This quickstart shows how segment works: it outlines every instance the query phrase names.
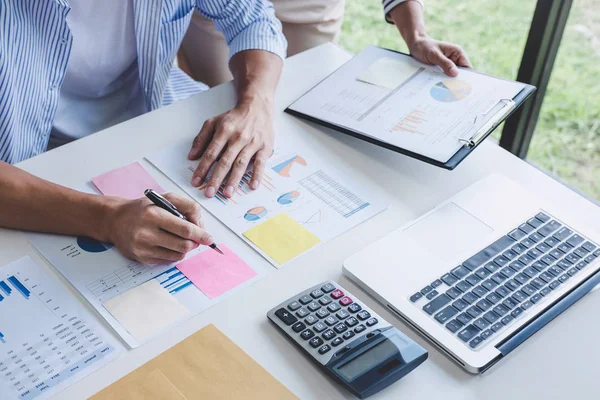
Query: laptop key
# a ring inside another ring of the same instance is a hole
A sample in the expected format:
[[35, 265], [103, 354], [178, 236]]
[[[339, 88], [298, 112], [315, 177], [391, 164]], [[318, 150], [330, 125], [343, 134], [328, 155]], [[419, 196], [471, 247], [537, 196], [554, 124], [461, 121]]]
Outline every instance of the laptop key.
[[585, 251], [581, 246], [573, 251], [574, 254], [581, 258], [585, 258], [587, 255], [587, 251]]
[[571, 251], [572, 247], [567, 243], [562, 243], [556, 248], [559, 250], [563, 253], [565, 254]]
[[547, 265], [539, 261], [536, 261], [530, 266], [535, 269], [539, 272], [540, 272], [544, 271], [547, 267]]
[[548, 287], [543, 287], [545, 288], [541, 289], [539, 293], [543, 296], [546, 296], [552, 292], [552, 290]]
[[489, 292], [488, 290], [481, 286], [475, 286], [477, 287], [473, 288], [472, 293], [479, 297], [483, 297]]
[[486, 340], [493, 335], [494, 332], [490, 329], [488, 329], [484, 331], [480, 334], [480, 337], [484, 340]]
[[579, 257], [573, 253], [569, 253], [565, 258], [565, 260], [569, 261], [570, 263], [575, 264], [579, 261], [580, 257]]
[[516, 291], [511, 297], [515, 302], [520, 303], [527, 299], [529, 297], [524, 294], [524, 293], [520, 291]]
[[491, 303], [494, 304], [498, 303], [501, 299], [500, 295], [499, 297], [495, 292], [493, 292], [488, 295], [487, 295], [485, 299]]
[[587, 260], [585, 261], [580, 261], [576, 266], [577, 269], [580, 270], [581, 270], [587, 266], [588, 264]]
[[564, 274], [559, 277], [559, 281], [562, 283], [566, 282], [566, 281], [571, 277], [566, 274]]
[[464, 293], [468, 292], [471, 288], [471, 285], [468, 283], [464, 281], [459, 281], [454, 287]]
[[546, 283], [540, 279], [539, 278], [535, 278], [529, 283], [537, 289], [539, 290], [540, 289], [546, 285]]
[[513, 279], [511, 279], [506, 282], [504, 286], [511, 291], [517, 290], [521, 284], [515, 280]]
[[526, 285], [524, 285], [521, 289], [521, 291], [525, 293], [530, 296], [534, 294], [536, 291], [536, 289], [532, 286], [528, 284]]
[[481, 330], [485, 330], [490, 324], [484, 319], [483, 318], [479, 318], [473, 322], [473, 326], [474, 325]]
[[520, 307], [517, 308], [511, 311], [511, 316], [512, 318], [516, 318], [524, 312], [524, 310]]
[[555, 290], [559, 285], [560, 287], [560, 282], [558, 281], [552, 281], [554, 282], [550, 283], [548, 287], [552, 289], [553, 290]]
[[561, 224], [554, 220], [550, 221], [536, 232], [545, 237], [549, 236], [550, 234], [558, 229], [563, 226]]
[[425, 305], [424, 304], [423, 309], [427, 314], [431, 315], [449, 303], [452, 299], [452, 298], [445, 294], [442, 294], [437, 297]]
[[549, 251], [550, 249], [550, 247], [543, 243], [539, 243], [535, 248], [542, 253], [545, 253]]
[[474, 306], [473, 306], [466, 311], [467, 314], [473, 318], [477, 318], [478, 316], [482, 314], [482, 312], [478, 307]]
[[509, 309], [513, 309], [514, 308], [518, 305], [516, 301], [511, 297], [507, 297], [502, 303], [503, 305]]
[[448, 273], [439, 278], [446, 284], [446, 285], [451, 286], [455, 284], [458, 280], [452, 275]]
[[469, 304], [471, 304], [477, 301], [478, 299], [478, 297], [472, 293], [470, 292], [468, 293], [466, 293], [462, 298], [462, 300]]
[[464, 342], [467, 342], [472, 339], [475, 335], [479, 334], [480, 330], [475, 326], [471, 324], [466, 326], [461, 330], [460, 331], [457, 336]]
[[446, 324], [446, 327], [450, 332], [455, 333], [464, 325], [456, 320], [452, 320]]
[[437, 279], [431, 283], [430, 286], [433, 288], [435, 288], [441, 285], [442, 283], [443, 282], [439, 279]]
[[543, 255], [541, 252], [534, 248], [532, 248], [527, 252], [527, 256], [535, 260]]
[[478, 284], [483, 278], [479, 279], [481, 278], [477, 276], [472, 274], [472, 275], [467, 276], [465, 279], [466, 282], [472, 286], [474, 286]]
[[510, 261], [509, 259], [501, 255], [501, 256], [495, 258], [494, 261], [498, 266], [502, 267], [508, 264]]
[[421, 293], [419, 292], [417, 292], [410, 297], [410, 301], [412, 302], [416, 302], [418, 300], [423, 297]]
[[508, 325], [513, 319], [509, 314], [501, 319], [501, 323], [504, 325]]
[[529, 239], [537, 243], [543, 240], [543, 237], [539, 234], [536, 231], [529, 236]]
[[561, 259], [563, 255], [563, 253], [557, 249], [555, 249], [551, 251], [550, 250], [549, 255], [552, 257], [557, 260]]
[[538, 303], [544, 297], [538, 293], [535, 294], [535, 295], [530, 298], [530, 301], [535, 304], [536, 303]]
[[492, 273], [496, 272], [499, 268], [498, 265], [492, 262], [488, 263], [483, 267], [486, 269], [491, 273]]
[[493, 311], [501, 317], [508, 313], [509, 311], [509, 309], [503, 305], [501, 304], [497, 304], [493, 309]]
[[525, 254], [526, 255], [521, 255], [518, 260], [519, 261], [525, 265], [528, 265], [534, 261], [534, 259], [533, 259]]
[[487, 278], [487, 277], [492, 274], [484, 267], [482, 267], [475, 272], [475, 274], [478, 278], [483, 279]]
[[495, 283], [498, 285], [501, 285], [507, 278], [503, 275], [499, 273], [495, 273], [490, 279]]
[[468, 275], [470, 272], [468, 269], [461, 265], [462, 266], [459, 266], [450, 271], [450, 273], [456, 277], [457, 279], [461, 279]]
[[519, 226], [519, 230], [520, 230], [528, 234], [535, 230], [535, 228], [530, 225], [526, 223], [523, 224]]
[[485, 311], [489, 309], [493, 304], [487, 300], [485, 299], [481, 299], [475, 304], [483, 311]]
[[588, 241], [581, 246], [584, 248], [589, 252], [592, 252], [596, 247], [595, 245]]
[[446, 291], [446, 295], [454, 299], [458, 298], [461, 294], [462, 293], [455, 288], [453, 287]]
[[548, 269], [548, 272], [555, 276], [557, 276], [561, 275], [563, 271], [562, 269], [557, 267], [558, 266], [553, 266]]
[[516, 273], [514, 269], [510, 267], [505, 267], [500, 270], [500, 273], [507, 278], [509, 278]]
[[567, 270], [570, 268], [571, 268], [572, 263], [569, 262], [565, 260], [561, 260], [555, 265], [561, 268], [563, 270]]
[[510, 249], [513, 251], [518, 254], [521, 254], [527, 250], [528, 249], [520, 244], [516, 244]]
[[495, 293], [502, 298], [503, 298], [509, 295], [510, 293], [510, 292], [505, 286], [501, 286], [497, 289], [496, 289]]
[[528, 277], [522, 273], [518, 273], [520, 274], [515, 275], [514, 279], [521, 284], [522, 284], [526, 283], [529, 279], [529, 277]]
[[434, 318], [440, 323], [444, 323], [454, 316], [458, 313], [457, 309], [451, 306], [449, 306], [435, 314]]
[[530, 301], [528, 300], [524, 302], [521, 305], [521, 306], [523, 309], [527, 309], [533, 306], [533, 303]]
[[429, 286], [424, 287], [420, 292], [424, 295], [425, 295], [433, 290], [433, 288], [432, 287], [428, 285]]
[[524, 239], [520, 242], [524, 247], [529, 248], [533, 247], [536, 244], [531, 239], [527, 238], [525, 239]]
[[551, 219], [550, 218], [550, 217], [544, 213], [543, 212], [539, 212], [535, 217], [536, 218], [544, 223]]
[[428, 293], [427, 292], [426, 298], [429, 300], [433, 299], [435, 297], [439, 294], [436, 290], [434, 290], [432, 291]]
[[496, 332], [503, 328], [504, 326], [505, 325], [501, 323], [503, 322], [498, 322], [494, 324], [493, 324], [490, 329], [494, 332]]
[[497, 315], [494, 311], [490, 311], [483, 315], [483, 318], [491, 324], [492, 323], [496, 321], [500, 318], [498, 314]]
[[481, 285], [482, 286], [489, 291], [493, 290], [497, 285], [497, 284], [489, 279], [484, 281], [483, 281]]
[[544, 244], [548, 246], [549, 248], [553, 248], [555, 246], [559, 243], [557, 240], [552, 237], [548, 238], [544, 241]]
[[566, 227], [563, 227], [561, 228], [553, 234], [553, 237], [559, 241], [563, 241], [564, 240], [573, 234], [573, 231]]
[[473, 317], [466, 313], [462, 313], [457, 316], [456, 319], [458, 321], [464, 325], [467, 325], [473, 318]]
[[526, 275], [530, 278], [531, 278], [535, 277], [538, 273], [539, 272], [531, 267], [527, 267], [521, 272]]
[[469, 345], [471, 348], [475, 348], [483, 342], [483, 339], [481, 337], [477, 336], [469, 343]]
[[515, 230], [509, 233], [508, 235], [516, 241], [518, 241], [523, 238], [527, 235], [526, 233], [518, 229], [515, 229]]
[[466, 302], [460, 299], [458, 299], [453, 303], [453, 307], [454, 307], [460, 311], [462, 311], [466, 308], [467, 308], [469, 304]]
[[534, 228], [536, 228], [540, 227], [543, 223], [542, 221], [534, 217], [530, 219], [526, 222]]
[[540, 279], [547, 283], [551, 282], [554, 278], [552, 275], [545, 271], [539, 275], [539, 277]]
[[503, 253], [503, 256], [510, 260], [512, 260], [519, 255], [512, 250], [510, 249]]

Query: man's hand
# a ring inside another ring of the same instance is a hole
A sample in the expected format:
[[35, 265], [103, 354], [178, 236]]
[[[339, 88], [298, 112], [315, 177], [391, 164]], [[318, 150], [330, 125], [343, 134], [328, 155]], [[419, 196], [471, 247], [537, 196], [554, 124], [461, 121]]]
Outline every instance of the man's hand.
[[225, 186], [223, 193], [226, 197], [231, 197], [245, 172], [251, 160], [253, 159], [253, 176], [249, 186], [254, 190], [258, 188], [264, 171], [267, 158], [271, 155], [274, 142], [274, 136], [272, 106], [268, 101], [259, 98], [246, 103], [240, 103], [230, 111], [210, 119], [205, 122], [200, 132], [195, 138], [188, 159], [201, 159], [192, 179], [192, 185], [198, 187], [204, 182], [212, 166], [216, 165], [206, 187], [205, 193], [206, 197], [213, 197], [224, 182]]
[[458, 70], [456, 66], [473, 68], [464, 50], [459, 46], [454, 44], [438, 41], [431, 38], [426, 34], [423, 13], [423, 8], [419, 1], [412, 0], [408, 0], [399, 4], [389, 12], [389, 16], [399, 30], [401, 35], [407, 44], [412, 56], [423, 63], [440, 66], [446, 74], [453, 77], [458, 75]]
[[438, 41], [425, 36], [413, 40], [407, 44], [409, 48], [411, 55], [425, 64], [436, 65], [440, 66], [447, 75], [454, 77], [458, 75], [458, 71], [457, 66], [462, 67], [473, 68], [464, 50], [459, 46], [454, 44]]
[[213, 239], [209, 233], [203, 229], [200, 206], [194, 201], [172, 194], [166, 194], [165, 197], [171, 202], [188, 218], [189, 222], [181, 219], [156, 206], [145, 197], [136, 200], [114, 199], [116, 200], [106, 221], [108, 225], [107, 229], [109, 241], [114, 244], [127, 257], [141, 262], [145, 264], [161, 264], [174, 262], [182, 260], [186, 253], [196, 248], [199, 244], [208, 245], [212, 243]]

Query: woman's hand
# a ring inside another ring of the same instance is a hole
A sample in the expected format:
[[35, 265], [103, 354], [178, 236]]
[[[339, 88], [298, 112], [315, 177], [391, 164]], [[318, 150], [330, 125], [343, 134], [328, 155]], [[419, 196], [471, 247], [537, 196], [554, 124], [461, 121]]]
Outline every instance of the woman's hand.
[[182, 260], [188, 252], [198, 247], [199, 244], [208, 245], [213, 242], [213, 238], [203, 227], [200, 207], [196, 202], [174, 194], [164, 195], [189, 221], [181, 219], [154, 205], [151, 201], [144, 197], [136, 200], [114, 199], [107, 221], [108, 225], [109, 239], [126, 257], [139, 261], [145, 264], [165, 264]]

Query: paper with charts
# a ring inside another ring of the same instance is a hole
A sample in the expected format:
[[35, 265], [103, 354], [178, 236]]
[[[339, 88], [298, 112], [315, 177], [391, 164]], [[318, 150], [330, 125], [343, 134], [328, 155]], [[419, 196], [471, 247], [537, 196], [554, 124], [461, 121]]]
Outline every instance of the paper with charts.
[[78, 304], [76, 299], [61, 285], [52, 279], [28, 256], [0, 268], [0, 314], [2, 318], [0, 325], [0, 398], [5, 399], [42, 399], [55, 395], [61, 390], [104, 365], [117, 356], [122, 346], [112, 340], [108, 331], [94, 321], [94, 316]]
[[326, 156], [317, 157], [308, 147], [299, 143], [292, 143], [288, 137], [285, 142], [278, 143], [268, 163], [260, 188], [254, 191], [249, 188], [252, 173], [251, 169], [244, 175], [232, 198], [226, 198], [220, 190], [213, 199], [206, 198], [203, 193], [204, 186], [195, 189], [190, 183], [198, 161], [187, 161], [189, 143], [179, 143], [149, 157], [147, 159], [273, 264], [278, 267], [320, 244], [332, 239], [383, 210], [387, 207], [379, 193], [360, 191], [352, 177], [343, 177], [330, 162], [326, 161]]
[[505, 101], [513, 99], [524, 87], [522, 83], [509, 81], [461, 69], [457, 77], [452, 78], [444, 74], [438, 67], [425, 65], [408, 56], [384, 49], [370, 46], [361, 52], [289, 106], [291, 110], [428, 157], [445, 163], [464, 145], [458, 139], [469, 139], [495, 115], [505, 107]]
[[[85, 237], [74, 237], [36, 233], [26, 233], [27, 237], [33, 245], [82, 295], [113, 328], [130, 347], [136, 347], [215, 304], [226, 297], [264, 277], [268, 272], [261, 262], [260, 256], [242, 243], [230, 243], [228, 248], [252, 267], [253, 275], [222, 292], [217, 297], [210, 297], [192, 283], [177, 267], [177, 263], [165, 265], [146, 265], [126, 258], [113, 245]], [[209, 254], [215, 250], [202, 246], [187, 254], [186, 261], [195, 257], [206, 258], [201, 254]], [[219, 232], [227, 230], [224, 226], [209, 227], [216, 237], [224, 236]], [[95, 190], [88, 185], [82, 190], [91, 192]], [[211, 279], [219, 279], [220, 275], [214, 274], [207, 277]], [[151, 304], [151, 307], [140, 307], [145, 303]], [[157, 284], [146, 284], [151, 280], [155, 280]]]

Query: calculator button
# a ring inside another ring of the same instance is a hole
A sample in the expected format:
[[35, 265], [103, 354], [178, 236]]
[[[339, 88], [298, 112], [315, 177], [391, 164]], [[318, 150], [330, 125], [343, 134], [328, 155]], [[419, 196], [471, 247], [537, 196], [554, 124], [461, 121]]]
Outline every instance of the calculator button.
[[306, 328], [306, 325], [302, 322], [296, 322], [292, 327], [293, 331], [297, 333], [300, 332]]
[[337, 303], [333, 303], [328, 306], [327, 307], [328, 310], [333, 313], [334, 312], [336, 312], [341, 309], [341, 306]]
[[326, 320], [324, 320], [327, 325], [331, 326], [335, 325], [338, 321], [335, 317], [331, 316], [328, 317], [324, 319]]
[[348, 329], [348, 328], [344, 323], [340, 323], [334, 327], [335, 332], [339, 334], [340, 333], [342, 333]]
[[314, 332], [312, 330], [308, 329], [306, 329], [299, 335], [305, 340], [307, 340], [313, 337], [314, 336]]
[[317, 348], [324, 344], [324, 342], [320, 337], [316, 336], [309, 340], [309, 343], [313, 348]]
[[336, 347], [343, 343], [344, 340], [340, 337], [336, 337], [331, 343], [332, 346]]
[[289, 304], [288, 304], [287, 308], [291, 311], [295, 311], [301, 307], [301, 305], [298, 301], [294, 301]]
[[369, 327], [373, 326], [378, 323], [378, 322], [377, 318], [372, 318], [367, 321], [366, 320], [366, 325]]
[[349, 317], [345, 322], [345, 323], [348, 327], [352, 327], [358, 324], [360, 322], [354, 317]]
[[343, 339], [348, 340], [354, 336], [355, 336], [355, 333], [352, 331], [348, 331], [346, 332], [342, 335]]
[[359, 325], [354, 328], [354, 332], [357, 333], [359, 333], [367, 329], [366, 328], [363, 324], [361, 324]]
[[313, 329], [317, 332], [319, 333], [325, 330], [328, 327], [322, 322], [318, 322], [311, 328]]
[[333, 291], [330, 296], [334, 299], [338, 299], [344, 296], [344, 292], [342, 290], [338, 289], [337, 289]]
[[347, 310], [351, 313], [355, 313], [361, 310], [362, 308], [360, 305], [356, 303], [351, 303], [347, 308]]
[[317, 299], [323, 296], [324, 294], [324, 292], [323, 291], [319, 289], [315, 289], [309, 294], [315, 299]]
[[353, 303], [353, 300], [347, 296], [343, 296], [339, 301], [340, 305], [345, 306], [347, 306]]
[[308, 295], [303, 295], [299, 300], [300, 303], [304, 305], [308, 304], [309, 303], [314, 299]]
[[369, 312], [365, 310], [363, 310], [357, 314], [358, 319], [362, 321], [369, 319], [371, 316]]
[[314, 315], [308, 315], [304, 320], [305, 323], [309, 325], [312, 325], [319, 321], [318, 320]]
[[347, 311], [343, 310], [340, 310], [340, 311], [336, 313], [337, 318], [341, 320], [344, 319], [348, 318], [350, 315]]
[[325, 309], [321, 309], [317, 311], [316, 315], [320, 318], [322, 319], [325, 318], [331, 314]]
[[329, 329], [325, 331], [324, 331], [322, 335], [323, 339], [328, 340], [330, 340], [336, 336], [336, 334], [333, 330]]
[[308, 309], [313, 312], [317, 310], [322, 307], [316, 302], [314, 301], [307, 305]]
[[275, 315], [287, 325], [291, 325], [296, 322], [297, 322], [297, 318], [293, 316], [291, 312], [290, 312], [284, 308], [279, 308], [275, 313]]
[[325, 285], [321, 287], [321, 290], [326, 293], [328, 293], [334, 290], [335, 288], [335, 286], [330, 283], [326, 283]]
[[321, 346], [318, 351], [320, 355], [321, 354], [322, 355], [330, 351], [331, 349], [331, 347], [329, 345], [325, 344]]
[[319, 299], [319, 303], [324, 306], [325, 306], [331, 303], [332, 302], [331, 298], [327, 297], [322, 297]]
[[310, 312], [306, 309], [303, 307], [296, 312], [296, 316], [300, 318], [303, 318], [310, 314]]

